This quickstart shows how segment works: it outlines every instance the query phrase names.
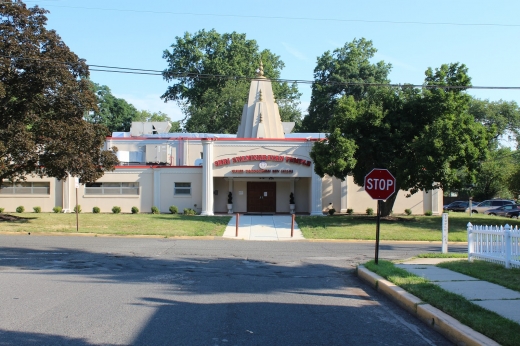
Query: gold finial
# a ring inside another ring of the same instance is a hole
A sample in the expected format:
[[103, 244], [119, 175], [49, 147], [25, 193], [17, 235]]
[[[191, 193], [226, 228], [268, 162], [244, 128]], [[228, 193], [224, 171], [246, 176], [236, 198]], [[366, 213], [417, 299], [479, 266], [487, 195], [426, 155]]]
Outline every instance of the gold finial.
[[263, 101], [262, 89], [261, 91], [260, 89], [259, 94], [259, 101]]
[[264, 72], [262, 60], [260, 60], [260, 65], [257, 73], [257, 77], [260, 78], [265, 78], [264, 76]]

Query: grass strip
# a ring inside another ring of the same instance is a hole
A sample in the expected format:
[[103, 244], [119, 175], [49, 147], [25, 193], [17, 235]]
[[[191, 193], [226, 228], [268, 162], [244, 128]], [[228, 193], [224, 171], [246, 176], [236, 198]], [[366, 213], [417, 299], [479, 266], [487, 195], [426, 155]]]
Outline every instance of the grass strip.
[[419, 298], [423, 301], [441, 310], [466, 325], [503, 345], [509, 346], [518, 345], [518, 335], [520, 335], [520, 325], [497, 314], [472, 303], [461, 296], [447, 291], [432, 283], [426, 279], [415, 275], [395, 266], [392, 262], [380, 260], [378, 266], [372, 261], [366, 263], [365, 267], [404, 289]]
[[[306, 239], [344, 239], [375, 240], [376, 216], [360, 215], [347, 215], [341, 214], [323, 217], [319, 216], [297, 216], [296, 221]], [[442, 241], [442, 216], [421, 216], [417, 215], [411, 216], [400, 215], [381, 220], [380, 240], [409, 241]], [[449, 242], [467, 242], [467, 225], [469, 221], [474, 225], [520, 225], [520, 220], [479, 214], [475, 214], [471, 217], [466, 213], [449, 213], [449, 227], [448, 238]]]
[[503, 265], [484, 261], [476, 260], [472, 262], [465, 261], [447, 262], [438, 264], [437, 266], [451, 270], [486, 281], [491, 282], [516, 291], [520, 292], [520, 269], [516, 268], [506, 269]]
[[[102, 213], [98, 214], [88, 213], [79, 213], [79, 233], [106, 235], [120, 235], [127, 236], [146, 235], [170, 237], [183, 236], [222, 236], [231, 216], [191, 216], [179, 214], [114, 214]], [[76, 233], [76, 215], [72, 213], [18, 213], [14, 215], [24, 218], [14, 221], [0, 221], [0, 231], [13, 232], [31, 232], [32, 234], [53, 232], [60, 233]]]

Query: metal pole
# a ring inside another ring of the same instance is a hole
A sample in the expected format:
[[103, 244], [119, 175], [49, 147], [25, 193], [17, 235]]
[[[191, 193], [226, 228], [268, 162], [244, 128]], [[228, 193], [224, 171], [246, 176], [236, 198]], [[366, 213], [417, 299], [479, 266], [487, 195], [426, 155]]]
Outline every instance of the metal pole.
[[79, 224], [78, 209], [79, 209], [78, 206], [78, 189], [76, 186], [76, 223], [77, 233], [79, 229]]
[[378, 262], [379, 248], [380, 228], [380, 224], [381, 206], [381, 200], [378, 200], [377, 207], [377, 216], [376, 233], [376, 237], [375, 256], [375, 263], [377, 266]]
[[238, 237], [239, 221], [239, 213], [236, 213], [236, 237]]
[[291, 227], [291, 238], [293, 237], [294, 231], [295, 215], [296, 214], [292, 214]]

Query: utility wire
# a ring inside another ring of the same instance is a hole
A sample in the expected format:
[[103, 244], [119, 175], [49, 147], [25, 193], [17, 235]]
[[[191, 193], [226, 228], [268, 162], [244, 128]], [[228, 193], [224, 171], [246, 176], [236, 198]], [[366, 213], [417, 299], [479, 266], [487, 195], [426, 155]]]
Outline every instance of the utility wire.
[[[323, 84], [332, 85], [355, 86], [389, 87], [402, 88], [413, 87], [431, 89], [476, 89], [499, 90], [520, 90], [520, 86], [516, 87], [504, 86], [469, 86], [447, 85], [406, 84], [398, 83], [380, 83], [358, 82], [317, 81], [313, 80], [288, 79], [274, 78], [269, 80], [282, 83], [311, 84]], [[173, 79], [186, 78], [233, 80], [242, 80], [246, 81], [257, 80], [263, 80], [256, 77], [251, 77], [231, 75], [204, 74], [196, 73], [171, 73], [167, 71], [121, 67], [115, 66], [99, 65], [89, 64], [89, 71], [128, 74], [166, 76]], [[73, 63], [59, 61], [51, 59], [45, 59], [18, 57], [0, 55], [0, 57], [12, 59], [28, 60], [49, 62], [68, 65]]]
[[[158, 14], [196, 16], [226, 17], [239, 18], [265, 19], [284, 20], [313, 21], [342, 22], [373, 23], [389, 24], [420, 25], [433, 25], [454, 26], [458, 26], [503, 27], [520, 27], [520, 24], [483, 23], [466, 23], [444, 22], [431, 22], [409, 21], [374, 20], [358, 19], [323, 18], [303, 17], [272, 16], [252, 15], [224, 14], [207, 13], [185, 12], [159, 11], [123, 9], [117, 8], [101, 8], [93, 7], [71, 6], [50, 4], [45, 6], [53, 7], [70, 8], [88, 10], [111, 11], [122, 12], [145, 13]], [[29, 3], [33, 1], [25, 1]]]

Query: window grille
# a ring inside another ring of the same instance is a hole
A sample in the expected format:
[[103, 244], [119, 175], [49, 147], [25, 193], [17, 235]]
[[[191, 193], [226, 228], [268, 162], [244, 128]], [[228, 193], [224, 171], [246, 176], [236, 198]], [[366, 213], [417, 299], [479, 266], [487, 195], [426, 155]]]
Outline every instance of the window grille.
[[50, 195], [50, 182], [14, 182], [14, 183], [7, 181], [3, 181], [0, 186], [0, 194], [4, 194], [29, 195], [37, 194], [38, 195]]
[[85, 195], [139, 195], [139, 183], [135, 182], [96, 182], [94, 183], [86, 183], [85, 188]]
[[174, 195], [191, 195], [191, 183], [178, 183], [176, 182], [174, 186]]

